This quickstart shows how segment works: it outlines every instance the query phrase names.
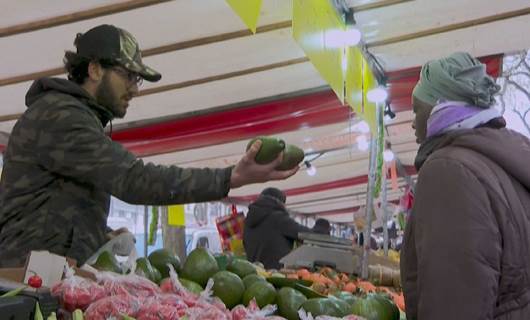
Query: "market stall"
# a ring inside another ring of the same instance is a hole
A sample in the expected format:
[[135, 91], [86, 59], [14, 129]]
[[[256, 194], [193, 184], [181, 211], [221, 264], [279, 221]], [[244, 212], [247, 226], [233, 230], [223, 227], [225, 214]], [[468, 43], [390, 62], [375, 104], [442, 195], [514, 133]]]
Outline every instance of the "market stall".
[[[412, 164], [418, 147], [410, 127], [413, 116], [409, 95], [418, 78], [420, 64], [451, 51], [469, 51], [486, 63], [489, 75], [496, 76], [501, 72], [503, 54], [530, 47], [529, 33], [519, 32], [530, 23], [528, 3], [516, 0], [485, 5], [480, 0], [436, 2], [402, 0], [347, 1], [249, 0], [247, 8], [239, 1], [117, 1], [109, 0], [91, 4], [59, 0], [44, 7], [38, 2], [9, 3], [0, 15], [0, 43], [6, 58], [0, 62], [0, 96], [4, 106], [0, 112], [0, 152], [4, 150], [14, 125], [24, 111], [24, 95], [32, 80], [45, 76], [65, 77], [59, 61], [64, 50], [72, 47], [73, 34], [100, 23], [114, 23], [134, 33], [143, 47], [143, 59], [164, 72], [163, 81], [142, 86], [126, 118], [117, 120], [108, 135], [146, 162], [194, 167], [225, 167], [234, 164], [248, 148], [249, 140], [262, 135], [300, 147], [299, 172], [288, 180], [239, 188], [231, 191], [223, 204], [235, 209], [216, 220], [224, 253], [214, 255], [203, 249], [192, 250], [188, 257], [181, 242], [177, 251], [174, 244], [184, 239], [183, 209], [143, 207], [143, 251], [117, 261], [112, 251], [101, 251], [82, 269], [66, 259], [56, 265], [29, 260], [25, 268], [0, 269], [0, 309], [18, 318], [69, 319], [234, 319], [346, 319], [391, 320], [403, 318], [405, 309], [399, 274], [397, 245], [390, 246], [388, 226], [394, 221], [398, 232], [403, 230], [417, 172]], [[241, 224], [245, 216], [236, 209], [255, 200], [263, 187], [280, 187], [288, 197], [286, 206], [302, 224], [320, 217], [328, 218], [341, 237], [302, 237], [302, 244], [284, 259], [284, 269], [268, 270], [241, 257]], [[325, 43], [334, 37], [339, 27], [339, 38], [354, 28], [359, 39], [354, 43]], [[164, 229], [166, 249], [148, 254], [148, 245], [155, 243], [158, 229]], [[377, 229], [382, 239], [380, 251], [373, 250], [371, 233]], [[355, 238], [362, 232], [364, 243]]]

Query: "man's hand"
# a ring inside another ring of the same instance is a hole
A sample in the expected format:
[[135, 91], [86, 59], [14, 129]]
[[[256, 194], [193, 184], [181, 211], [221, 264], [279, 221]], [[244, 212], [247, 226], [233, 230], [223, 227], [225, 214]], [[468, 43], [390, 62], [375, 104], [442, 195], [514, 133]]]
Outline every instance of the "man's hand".
[[231, 174], [230, 187], [235, 188], [254, 183], [260, 183], [275, 180], [283, 180], [293, 175], [298, 171], [299, 167], [296, 167], [290, 170], [283, 171], [279, 171], [275, 169], [282, 161], [283, 157], [283, 151], [275, 160], [268, 164], [262, 165], [255, 162], [255, 157], [260, 149], [262, 143], [260, 140], [256, 140], [246, 153], [233, 169]]

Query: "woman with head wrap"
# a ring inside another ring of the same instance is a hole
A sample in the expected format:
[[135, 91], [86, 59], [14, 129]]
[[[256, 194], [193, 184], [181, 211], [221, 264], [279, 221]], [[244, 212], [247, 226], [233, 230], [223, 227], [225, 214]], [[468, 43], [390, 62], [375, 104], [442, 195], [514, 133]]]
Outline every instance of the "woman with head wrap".
[[526, 137], [505, 128], [505, 121], [494, 107], [494, 96], [500, 89], [486, 73], [485, 66], [467, 53], [456, 53], [448, 57], [429, 62], [422, 67], [420, 79], [413, 92], [414, 126], [420, 147], [415, 163], [419, 172], [413, 211], [407, 224], [401, 262], [402, 280], [406, 303], [407, 319], [442, 320], [530, 319], [530, 171], [527, 166], [530, 156], [530, 142]]

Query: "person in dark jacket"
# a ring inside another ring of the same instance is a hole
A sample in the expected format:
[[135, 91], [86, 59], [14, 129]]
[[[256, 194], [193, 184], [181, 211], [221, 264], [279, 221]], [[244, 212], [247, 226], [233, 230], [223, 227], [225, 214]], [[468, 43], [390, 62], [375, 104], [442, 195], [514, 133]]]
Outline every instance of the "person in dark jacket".
[[226, 196], [230, 189], [253, 183], [288, 178], [297, 170], [279, 171], [273, 169], [281, 162], [281, 156], [270, 164], [260, 165], [253, 160], [261, 145], [260, 141], [255, 142], [241, 160], [233, 167], [218, 169], [196, 169], [146, 164], [105, 134], [104, 127], [114, 118], [124, 118], [130, 101], [137, 93], [141, 80], [158, 81], [161, 75], [143, 63], [138, 43], [129, 32], [111, 25], [100, 25], [75, 38], [76, 52], [67, 51], [64, 58], [68, 79], [44, 78], [35, 81], [26, 95], [27, 109], [14, 126], [5, 153], [0, 185], [0, 267], [14, 267], [23, 265], [30, 250], [46, 250], [76, 259], [80, 266], [110, 238], [106, 226], [111, 195], [132, 204], [161, 205], [218, 200]]
[[331, 230], [331, 226], [328, 220], [327, 220], [323, 218], [320, 218], [316, 220], [314, 225], [312, 228], [312, 232], [320, 234], [330, 235]]
[[530, 320], [530, 171], [527, 166], [530, 155], [530, 142], [525, 136], [505, 128], [505, 121], [494, 107], [494, 96], [500, 88], [486, 73], [484, 64], [466, 53], [456, 53], [444, 58], [429, 62], [422, 67], [420, 79], [413, 92], [414, 126], [420, 147], [415, 161], [419, 173], [412, 213], [407, 223], [401, 253], [401, 274], [408, 320], [505, 320]]
[[276, 188], [266, 188], [261, 193], [257, 200], [250, 204], [249, 209], [245, 221], [243, 237], [243, 242], [248, 261], [254, 262], [259, 261], [268, 269], [277, 269], [282, 268], [279, 260], [289, 253], [293, 248], [295, 241], [298, 240], [298, 233], [303, 232], [311, 232], [311, 229], [297, 223], [294, 219], [290, 217], [285, 207], [286, 195], [280, 190]]

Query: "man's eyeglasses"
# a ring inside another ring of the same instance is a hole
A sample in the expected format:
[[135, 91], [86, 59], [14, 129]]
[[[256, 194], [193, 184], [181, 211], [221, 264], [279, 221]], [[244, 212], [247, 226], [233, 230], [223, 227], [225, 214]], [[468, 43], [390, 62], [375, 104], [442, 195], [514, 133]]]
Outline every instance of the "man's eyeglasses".
[[138, 87], [142, 84], [143, 80], [143, 79], [139, 74], [131, 72], [121, 67], [116, 66], [109, 68], [119, 74], [122, 78], [126, 79], [130, 85], [134, 85], [135, 83]]

